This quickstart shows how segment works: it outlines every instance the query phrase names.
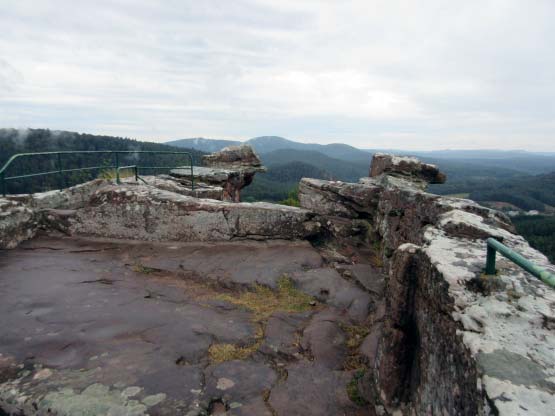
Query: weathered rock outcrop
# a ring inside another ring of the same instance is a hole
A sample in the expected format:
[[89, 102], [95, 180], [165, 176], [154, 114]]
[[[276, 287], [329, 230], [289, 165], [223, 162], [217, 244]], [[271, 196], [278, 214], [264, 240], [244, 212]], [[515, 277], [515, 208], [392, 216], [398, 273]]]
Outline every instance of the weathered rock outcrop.
[[510, 222], [503, 214], [483, 207], [471, 201], [428, 194], [422, 190], [427, 182], [441, 182], [445, 178], [436, 169], [411, 158], [399, 158], [378, 154], [373, 158], [372, 178], [362, 178], [358, 184], [302, 179], [298, 196], [302, 207], [310, 209], [325, 217], [321, 222], [327, 225], [332, 239], [346, 243], [345, 230], [351, 230], [354, 237], [361, 221], [367, 224], [366, 234], [350, 242], [356, 244], [380, 241], [382, 259], [388, 273], [385, 295], [386, 303], [385, 320], [372, 329], [368, 356], [375, 356], [373, 377], [375, 397], [391, 410], [404, 409], [409, 413], [463, 415], [492, 414], [548, 414], [555, 405], [555, 339], [551, 322], [555, 322], [555, 292], [508, 261], [501, 260], [499, 276], [482, 277], [486, 251], [485, 238], [494, 236], [548, 270], [555, 270], [543, 255], [532, 249], [524, 239], [516, 235]]
[[[290, 264], [276, 263], [266, 255], [264, 276], [238, 268], [222, 273], [229, 259], [193, 255], [187, 262], [211, 263], [222, 283], [277, 286], [285, 273], [295, 289], [313, 296], [314, 313], [272, 314], [266, 325], [268, 338], [260, 341], [259, 352], [275, 360], [290, 360], [285, 381], [260, 362], [235, 362], [208, 367], [206, 383], [196, 378], [210, 401], [222, 388], [243, 401], [245, 414], [264, 412], [290, 414], [291, 405], [307, 414], [357, 414], [361, 405], [351, 402], [344, 385], [354, 383], [379, 414], [489, 415], [550, 414], [555, 406], [555, 292], [508, 261], [499, 258], [496, 276], [483, 276], [487, 238], [493, 236], [547, 270], [555, 270], [554, 266], [515, 232], [507, 216], [467, 200], [437, 196], [424, 192], [425, 184], [445, 181], [437, 168], [414, 159], [375, 154], [370, 176], [356, 183], [303, 179], [298, 192], [302, 209], [263, 203], [234, 203], [194, 197], [221, 191], [223, 199], [238, 201], [240, 190], [262, 166], [251, 148], [230, 148], [206, 158], [207, 167], [195, 170], [200, 184], [195, 194], [187, 186], [189, 171], [172, 171], [172, 177], [148, 177], [146, 185], [95, 181], [62, 191], [0, 199], [0, 248], [11, 248], [34, 235], [38, 228], [57, 229], [67, 234], [139, 240], [190, 242], [311, 238], [323, 256], [286, 256]], [[178, 273], [191, 269], [180, 252], [163, 260], [164, 267]], [[161, 268], [156, 255], [140, 255], [144, 270]], [[365, 377], [351, 378], [349, 361], [368, 366]], [[223, 314], [232, 309], [218, 299], [210, 313]], [[255, 368], [262, 381], [239, 383]], [[193, 330], [207, 348], [212, 339], [202, 330]], [[218, 328], [218, 337], [227, 337], [226, 325], [209, 318]], [[268, 400], [262, 400], [263, 389], [273, 387]], [[246, 322], [244, 333], [255, 333], [251, 321]], [[204, 277], [212, 275], [203, 268], [196, 267]], [[305, 394], [319, 399], [306, 404]], [[177, 357], [177, 366], [190, 358]], [[258, 348], [253, 339], [245, 345]], [[12, 385], [5, 389], [12, 397]], [[149, 294], [139, 299], [153, 299]]]
[[226, 147], [220, 151], [207, 155], [203, 156], [203, 164], [208, 167], [214, 167], [250, 171], [256, 172], [264, 170], [260, 159], [251, 146], [247, 145], [241, 145], [239, 146], [232, 146]]
[[37, 218], [35, 212], [21, 203], [0, 198], [0, 249], [8, 249], [15, 248], [21, 242], [31, 238], [35, 235], [37, 226]]
[[383, 174], [404, 178], [418, 183], [423, 186], [428, 183], [444, 183], [447, 177], [434, 165], [420, 162], [417, 158], [411, 157], [401, 157], [393, 155], [380, 153], [376, 153], [373, 157], [369, 175], [371, 177], [376, 177]]
[[45, 222], [49, 222], [53, 217], [48, 214], [48, 210], [71, 210], [85, 206], [94, 192], [109, 182], [99, 179], [65, 189], [33, 194], [9, 195], [4, 198], [0, 198], [0, 249], [9, 249], [14, 248], [21, 242], [34, 237], [37, 231]]
[[[193, 177], [197, 186], [201, 187], [206, 185], [223, 189], [222, 198], [218, 198], [225, 201], [240, 202], [240, 192], [242, 188], [251, 184], [256, 172], [266, 172], [259, 158], [251, 147], [247, 145], [240, 146], [230, 146], [210, 155], [203, 156], [204, 167], [194, 167], [193, 172]], [[170, 172], [170, 175], [178, 180], [182, 183], [190, 186], [191, 182], [191, 170], [186, 169], [175, 169]]]
[[[183, 195], [197, 198], [221, 200], [223, 199], [223, 188], [215, 185], [208, 185], [196, 182], [193, 190], [188, 179], [184, 183], [176, 177], [165, 175], [157, 175], [155, 176], [141, 176], [142, 182], [153, 187]], [[129, 178], [127, 179], [123, 179], [122, 182], [129, 185], [136, 185], [134, 178]], [[195, 167], [197, 170], [202, 168]]]
[[87, 182], [68, 188], [60, 190], [54, 190], [40, 193], [30, 194], [8, 195], [7, 199], [20, 202], [33, 209], [77, 209], [86, 206], [94, 192], [112, 182], [102, 179], [98, 179]]
[[134, 186], [108, 186], [95, 193], [87, 207], [77, 211], [70, 232], [74, 234], [96, 235], [104, 237], [123, 238], [153, 241], [221, 241], [244, 238], [255, 239], [286, 239], [305, 238], [316, 233], [320, 225], [314, 221], [314, 214], [303, 209], [264, 203], [231, 203], [185, 196], [143, 185]]

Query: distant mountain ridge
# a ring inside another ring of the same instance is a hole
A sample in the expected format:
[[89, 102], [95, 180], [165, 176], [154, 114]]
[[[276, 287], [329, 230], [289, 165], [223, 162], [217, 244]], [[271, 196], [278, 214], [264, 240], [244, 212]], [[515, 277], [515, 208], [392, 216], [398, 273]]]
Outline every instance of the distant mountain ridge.
[[174, 140], [164, 144], [180, 147], [185, 147], [207, 152], [212, 152], [220, 150], [226, 146], [237, 145], [242, 143], [251, 145], [255, 150], [260, 155], [278, 150], [288, 149], [295, 150], [316, 151], [333, 158], [350, 161], [356, 160], [360, 161], [364, 161], [369, 164], [371, 155], [367, 152], [346, 144], [336, 143], [324, 145], [320, 144], [298, 142], [277, 136], [259, 136], [243, 142], [238, 141], [228, 140], [197, 138]]
[[507, 170], [511, 170], [515, 174], [524, 174], [535, 175], [555, 171], [555, 153], [528, 152], [523, 150], [497, 150], [493, 149], [477, 150], [445, 150], [423, 151], [410, 151], [386, 149], [359, 149], [346, 144], [338, 143], [324, 145], [312, 143], [303, 143], [277, 136], [261, 136], [244, 141], [197, 138], [176, 140], [165, 143], [172, 146], [192, 148], [200, 151], [209, 152], [217, 151], [229, 145], [250, 144], [261, 155], [277, 151], [288, 150], [293, 157], [295, 151], [310, 151], [317, 152], [337, 160], [359, 163], [365, 163], [369, 166], [372, 154], [376, 152], [383, 152], [415, 156], [429, 163], [435, 163], [441, 166], [469, 164], [468, 168], [478, 167], [482, 170], [500, 169], [504, 176], [509, 176]]
[[[277, 136], [261, 136], [243, 142], [252, 145], [270, 171], [265, 175], [258, 175], [253, 184], [245, 190], [245, 194], [257, 199], [279, 200], [285, 198], [289, 189], [295, 186], [302, 177], [310, 176], [355, 182], [361, 177], [367, 176], [372, 154], [378, 151], [418, 157], [425, 162], [435, 164], [448, 175], [447, 184], [430, 186], [433, 193], [446, 194], [472, 193], [473, 197], [480, 198], [498, 196], [499, 200], [509, 200], [505, 194], [495, 193], [488, 184], [503, 187], [520, 178], [534, 180], [530, 175], [540, 175], [555, 171], [555, 155], [535, 153], [523, 151], [487, 150], [465, 150], [409, 151], [374, 149], [363, 150], [344, 144], [318, 144], [302, 143]], [[240, 141], [197, 138], [174, 141], [167, 143], [176, 146], [182, 146], [208, 152], [216, 151], [226, 146], [240, 144]], [[539, 206], [547, 201], [529, 195], [519, 199], [521, 207]], [[518, 186], [518, 192], [523, 192], [525, 186]]]
[[238, 141], [219, 139], [208, 139], [200, 137], [196, 138], [181, 139], [165, 142], [164, 144], [177, 147], [189, 148], [198, 150], [204, 152], [210, 153], [218, 151], [225, 147], [233, 145], [237, 145], [242, 143]]
[[261, 153], [260, 156], [264, 164], [269, 167], [270, 172], [276, 165], [283, 165], [294, 162], [302, 162], [305, 164], [310, 164], [318, 168], [320, 171], [325, 172], [328, 179], [340, 180], [352, 182], [356, 182], [361, 177], [368, 175], [370, 162], [369, 158], [363, 161], [353, 160], [355, 161], [348, 161], [334, 158], [320, 152], [312, 150], [286, 149], [280, 149], [265, 153]]

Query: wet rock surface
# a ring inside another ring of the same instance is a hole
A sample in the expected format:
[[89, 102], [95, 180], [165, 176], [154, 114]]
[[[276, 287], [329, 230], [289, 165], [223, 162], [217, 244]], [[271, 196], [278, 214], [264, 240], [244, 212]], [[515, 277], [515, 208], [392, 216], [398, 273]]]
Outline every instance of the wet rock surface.
[[303, 336], [301, 341], [301, 345], [304, 350], [309, 351], [314, 360], [325, 367], [334, 370], [342, 370], [347, 355], [346, 340], [346, 335], [341, 328], [340, 323], [346, 322], [331, 312], [326, 311], [315, 315], [303, 332]]
[[[97, 414], [206, 415], [210, 414], [247, 415], [301, 415], [334, 414], [357, 415], [364, 410], [349, 399], [346, 389], [353, 376], [344, 366], [347, 337], [339, 323], [354, 324], [348, 313], [324, 302], [316, 302], [305, 311], [293, 313], [276, 310], [267, 320], [259, 321], [251, 310], [228, 301], [263, 282], [274, 283], [279, 275], [301, 273], [313, 267], [322, 272], [322, 260], [317, 251], [305, 243], [278, 242], [203, 244], [166, 243], [152, 244], [114, 240], [100, 240], [40, 236], [10, 251], [0, 251], [0, 288], [4, 296], [0, 308], [0, 409], [9, 414], [44, 414], [49, 408], [52, 415]], [[249, 351], [238, 359], [231, 357], [215, 362], [210, 349], [215, 345], [232, 345]], [[244, 258], [238, 265], [234, 250], [244, 250]], [[210, 262], [210, 253], [218, 253], [219, 261]], [[249, 278], [239, 278], [240, 270]]]
[[303, 333], [303, 328], [306, 324], [311, 314], [307, 313], [296, 314], [282, 313], [279, 312], [272, 315], [266, 324], [264, 340], [260, 348], [261, 352], [267, 355], [272, 356], [279, 360], [283, 360], [287, 361], [297, 359], [300, 355], [301, 337]]
[[360, 409], [350, 400], [344, 387], [351, 379], [350, 372], [334, 371], [316, 362], [299, 362], [288, 367], [288, 375], [285, 381], [273, 389], [268, 402], [279, 415], [289, 415], [302, 416], [313, 415], [372, 414], [366, 409]]
[[292, 277], [300, 289], [320, 300], [334, 306], [339, 309], [346, 311], [351, 318], [360, 321], [364, 321], [370, 312], [371, 299], [368, 293], [359, 288], [354, 284], [342, 278], [335, 269], [327, 268], [321, 268], [293, 274]]
[[[0, 243], [10, 249], [36, 234], [42, 235], [9, 252], [0, 250], [0, 289], [4, 295], [0, 307], [0, 409], [11, 414], [251, 415], [384, 414], [501, 415], [550, 414], [555, 405], [555, 292], [505, 259], [498, 259], [496, 276], [483, 276], [486, 237], [494, 237], [540, 266], [554, 272], [554, 266], [516, 234], [507, 216], [469, 201], [424, 193], [426, 183], [444, 180], [436, 168], [411, 159], [376, 154], [372, 175], [354, 184], [303, 178], [298, 195], [304, 210], [270, 204], [240, 204], [190, 197], [185, 178], [153, 178], [151, 185], [88, 183], [77, 189], [0, 200]], [[246, 149], [228, 149], [210, 161], [212, 171], [261, 169]], [[244, 175], [235, 183], [223, 175], [234, 190], [250, 179]], [[76, 234], [110, 238], [106, 240], [82, 239]], [[221, 188], [233, 201], [232, 189]]]

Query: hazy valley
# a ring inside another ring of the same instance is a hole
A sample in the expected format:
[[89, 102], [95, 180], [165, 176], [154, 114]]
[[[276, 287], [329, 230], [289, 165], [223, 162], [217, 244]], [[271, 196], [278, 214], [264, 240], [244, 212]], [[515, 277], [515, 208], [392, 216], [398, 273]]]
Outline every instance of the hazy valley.
[[[416, 156], [426, 162], [436, 164], [448, 177], [447, 183], [429, 186], [431, 192], [444, 195], [454, 195], [475, 200], [483, 204], [510, 214], [519, 231], [539, 249], [555, 259], [555, 154], [518, 151], [486, 150], [442, 150], [423, 152], [381, 149], [360, 149], [341, 143], [324, 145], [298, 142], [275, 136], [262, 136], [245, 141], [255, 149], [268, 169], [267, 173], [257, 175], [253, 183], [242, 192], [243, 201], [265, 201], [294, 203], [296, 186], [301, 178], [307, 177], [355, 182], [361, 177], [368, 176], [368, 167], [373, 152], [387, 152]], [[238, 141], [198, 138], [174, 140], [162, 144], [123, 138], [38, 129], [21, 130], [9, 129], [0, 129], [0, 166], [14, 153], [33, 151], [73, 150], [186, 150], [192, 152], [196, 164], [200, 164], [201, 155], [242, 143]], [[9, 191], [15, 193], [33, 192], [58, 186], [58, 179], [54, 176], [38, 179], [27, 179], [11, 183]], [[15, 166], [14, 174], [33, 171], [54, 169], [51, 158], [45, 158], [26, 163], [22, 162]], [[84, 156], [74, 156], [66, 160], [69, 168], [85, 164], [104, 163], [108, 162]], [[67, 178], [69, 184], [75, 184], [100, 175], [100, 171], [74, 173]], [[174, 157], [166, 157], [165, 161], [179, 161]]]

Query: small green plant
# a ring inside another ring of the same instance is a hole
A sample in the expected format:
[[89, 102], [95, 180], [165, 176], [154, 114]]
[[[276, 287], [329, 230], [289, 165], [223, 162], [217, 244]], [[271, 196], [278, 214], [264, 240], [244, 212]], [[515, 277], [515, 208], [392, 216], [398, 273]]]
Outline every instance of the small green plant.
[[359, 382], [363, 377], [366, 371], [362, 370], [358, 370], [360, 371], [356, 371], [351, 380], [347, 385], [346, 388], [348, 396], [352, 402], [359, 406], [364, 406], [368, 405], [368, 401], [363, 397], [359, 390]]
[[279, 204], [297, 207], [301, 206], [300, 205], [300, 204], [298, 196], [298, 186], [296, 186], [296, 187], [289, 191], [288, 196], [287, 198], [278, 202]]
[[141, 264], [135, 264], [132, 268], [133, 271], [137, 273], [147, 274], [151, 274], [160, 270], [157, 269], [148, 267]]

